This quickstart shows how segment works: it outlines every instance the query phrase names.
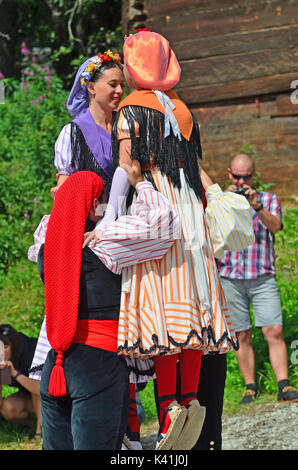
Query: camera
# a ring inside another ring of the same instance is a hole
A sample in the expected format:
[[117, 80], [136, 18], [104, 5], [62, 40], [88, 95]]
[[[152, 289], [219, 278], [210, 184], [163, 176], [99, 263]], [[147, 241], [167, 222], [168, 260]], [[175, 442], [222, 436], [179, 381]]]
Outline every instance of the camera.
[[237, 194], [244, 196], [247, 198], [246, 191], [246, 189], [244, 188], [237, 188], [234, 192]]

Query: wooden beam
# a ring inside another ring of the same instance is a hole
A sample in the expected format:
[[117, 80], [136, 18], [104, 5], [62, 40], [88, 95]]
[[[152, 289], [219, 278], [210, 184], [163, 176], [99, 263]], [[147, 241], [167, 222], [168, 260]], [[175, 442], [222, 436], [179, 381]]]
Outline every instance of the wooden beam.
[[199, 86], [218, 84], [224, 85], [233, 81], [249, 80], [276, 75], [280, 75], [288, 73], [295, 72], [298, 80], [298, 49], [285, 49], [275, 50], [274, 54], [269, 50], [254, 51], [246, 53], [232, 54], [228, 54], [223, 58], [220, 56], [197, 59], [186, 61], [180, 61], [182, 72], [181, 81], [178, 88], [182, 88], [199, 85]]
[[243, 143], [247, 142], [254, 145], [258, 153], [257, 168], [261, 173], [262, 181], [274, 183], [273, 191], [277, 192], [283, 201], [289, 201], [293, 203], [292, 196], [297, 200], [298, 194], [297, 180], [298, 176], [298, 156], [297, 133], [298, 117], [287, 116], [271, 119], [278, 103], [284, 100], [286, 96], [281, 95], [268, 101], [260, 102], [260, 110], [253, 101], [247, 103], [232, 105], [190, 107], [200, 123], [200, 129], [203, 154], [203, 167], [210, 173], [214, 180], [224, 186], [227, 179], [227, 169], [231, 157], [240, 152]]
[[144, 10], [147, 10], [152, 18], [163, 17], [167, 15], [178, 15], [183, 16], [189, 11], [204, 14], [213, 14], [219, 12], [223, 15], [228, 14], [232, 14], [242, 12], [258, 11], [263, 10], [274, 9], [281, 14], [288, 8], [291, 7], [295, 0], [248, 0], [220, 0], [169, 0], [165, 1], [161, 0], [143, 0]]
[[[259, 29], [281, 26], [294, 25], [298, 23], [298, 3], [289, 0], [284, 2], [274, 1], [270, 2], [266, 1], [253, 3], [251, 7], [243, 5], [237, 6], [233, 8], [218, 8], [214, 7], [215, 2], [210, 2], [210, 8], [205, 10], [201, 10], [197, 7], [190, 5], [181, 10], [175, 14], [169, 14], [158, 16], [154, 16], [149, 6], [147, 12], [148, 17], [146, 23], [149, 29], [161, 33], [171, 42], [200, 39], [201, 38], [234, 33], [244, 31], [256, 31]], [[278, 6], [283, 3], [284, 7]]]
[[172, 41], [171, 45], [179, 61], [184, 60], [194, 59], [218, 56], [227, 56], [231, 54], [236, 54], [248, 52], [265, 50], [274, 52], [277, 49], [289, 49], [294, 50], [298, 49], [298, 24], [282, 26], [271, 28], [266, 28], [255, 31], [246, 31], [231, 33], [223, 35], [219, 34], [215, 36], [198, 38], [194, 38], [190, 40]]
[[281, 95], [276, 98], [276, 106], [274, 111], [272, 112], [271, 117], [293, 116], [298, 116], [298, 104], [294, 104], [291, 100], [291, 96], [289, 95]]
[[227, 100], [237, 99], [247, 97], [253, 97], [282, 92], [290, 92], [290, 84], [297, 79], [297, 72], [290, 72], [292, 73], [276, 74], [271, 76], [254, 78], [253, 79], [235, 80], [228, 83], [221, 83], [209, 85], [195, 86], [182, 86], [182, 81], [176, 89], [176, 90], [180, 97], [184, 101], [189, 105], [193, 105], [203, 103], [212, 103]]

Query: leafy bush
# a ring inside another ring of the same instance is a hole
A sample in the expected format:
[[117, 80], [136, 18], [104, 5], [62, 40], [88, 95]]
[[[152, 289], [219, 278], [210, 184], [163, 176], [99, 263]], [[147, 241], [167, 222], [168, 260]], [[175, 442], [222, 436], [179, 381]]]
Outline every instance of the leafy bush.
[[69, 121], [70, 117], [65, 107], [68, 94], [63, 88], [63, 83], [57, 76], [53, 76], [48, 67], [41, 67], [31, 62], [23, 72], [21, 84], [13, 79], [4, 79], [6, 94], [5, 103], [0, 106], [1, 131], [0, 136], [0, 191], [1, 195], [0, 210], [0, 285], [7, 270], [19, 260], [26, 258], [28, 247], [32, 241], [32, 236], [42, 216], [50, 210], [52, 202], [49, 192], [55, 181], [54, 156], [54, 144], [59, 133], [64, 124]]

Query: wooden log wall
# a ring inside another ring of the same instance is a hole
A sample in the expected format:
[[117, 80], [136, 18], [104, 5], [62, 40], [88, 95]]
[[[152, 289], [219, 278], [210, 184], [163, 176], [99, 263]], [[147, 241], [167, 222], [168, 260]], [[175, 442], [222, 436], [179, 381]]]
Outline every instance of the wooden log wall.
[[297, 0], [132, 0], [125, 0], [123, 4], [123, 24], [126, 31], [135, 27], [144, 26], [165, 36], [169, 41], [176, 54], [182, 69], [181, 80], [176, 88], [177, 92], [197, 117], [200, 123], [205, 167], [219, 183], [224, 184], [226, 177], [226, 168], [231, 157], [239, 151], [244, 141], [254, 145], [260, 157], [258, 166], [264, 182], [274, 182], [274, 189], [284, 202], [295, 205], [298, 201], [298, 6]]

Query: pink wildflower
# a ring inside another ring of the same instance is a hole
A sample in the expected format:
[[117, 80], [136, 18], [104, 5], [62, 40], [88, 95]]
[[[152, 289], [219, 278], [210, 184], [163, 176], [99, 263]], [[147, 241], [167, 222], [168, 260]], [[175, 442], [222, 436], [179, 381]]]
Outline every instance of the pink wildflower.
[[25, 42], [22, 42], [21, 47], [21, 53], [26, 56], [30, 55], [31, 53], [29, 49], [27, 47]]
[[23, 80], [21, 83], [21, 89], [26, 92], [28, 91], [28, 86]]

